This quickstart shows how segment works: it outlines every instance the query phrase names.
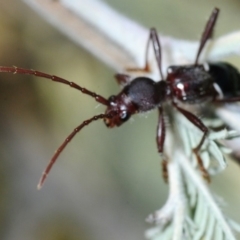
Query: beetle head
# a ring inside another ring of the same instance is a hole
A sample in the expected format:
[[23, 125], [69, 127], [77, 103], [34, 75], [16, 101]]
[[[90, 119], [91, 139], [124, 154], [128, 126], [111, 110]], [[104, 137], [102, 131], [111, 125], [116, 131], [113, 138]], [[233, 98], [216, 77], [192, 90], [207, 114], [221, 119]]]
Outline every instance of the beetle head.
[[137, 113], [138, 111], [137, 107], [126, 94], [123, 90], [122, 92], [115, 96], [115, 95], [110, 96], [108, 100], [109, 102], [109, 104], [106, 110], [105, 114], [109, 114], [113, 113], [111, 118], [105, 118], [104, 121], [107, 127], [112, 128], [116, 126], [120, 126], [130, 118], [132, 114]]

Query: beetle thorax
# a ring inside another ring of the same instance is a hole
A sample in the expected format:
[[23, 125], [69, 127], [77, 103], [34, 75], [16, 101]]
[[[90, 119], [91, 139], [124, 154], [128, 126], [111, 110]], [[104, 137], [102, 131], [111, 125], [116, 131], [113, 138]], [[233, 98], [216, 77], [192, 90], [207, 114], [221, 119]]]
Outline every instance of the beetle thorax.
[[215, 95], [215, 90], [213, 86], [214, 81], [211, 76], [204, 67], [203, 65], [189, 65], [185, 66], [172, 66], [168, 68], [167, 82], [170, 84], [171, 89], [174, 99], [191, 104], [207, 101]]

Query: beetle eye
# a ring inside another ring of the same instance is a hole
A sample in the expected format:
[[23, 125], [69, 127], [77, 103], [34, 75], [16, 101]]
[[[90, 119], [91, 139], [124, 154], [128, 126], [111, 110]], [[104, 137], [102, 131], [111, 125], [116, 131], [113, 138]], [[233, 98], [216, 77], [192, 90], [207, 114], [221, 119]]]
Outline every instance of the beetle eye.
[[109, 97], [108, 100], [109, 104], [112, 106], [116, 106], [116, 97], [117, 96], [113, 95]]
[[128, 120], [130, 116], [126, 110], [122, 111], [121, 110], [120, 117], [123, 122], [124, 121]]
[[113, 95], [111, 96], [110, 96], [108, 100], [110, 101], [108, 102], [115, 102], [116, 98], [117, 97]]

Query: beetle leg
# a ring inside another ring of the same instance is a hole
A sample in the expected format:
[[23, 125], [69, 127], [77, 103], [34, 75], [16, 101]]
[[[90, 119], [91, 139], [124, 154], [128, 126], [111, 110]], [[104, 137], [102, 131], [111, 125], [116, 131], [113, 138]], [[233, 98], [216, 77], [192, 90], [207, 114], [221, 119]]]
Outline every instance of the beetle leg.
[[206, 139], [208, 133], [208, 129], [200, 119], [196, 116], [190, 112], [178, 106], [177, 105], [177, 104], [173, 102], [173, 106], [180, 112], [191, 122], [199, 129], [203, 132], [203, 135], [198, 145], [194, 148], [193, 147], [193, 152], [195, 155], [196, 156], [199, 168], [202, 173], [203, 177], [208, 181], [206, 182], [210, 182], [210, 177], [208, 173], [203, 164], [203, 162], [200, 156], [199, 151], [200, 151], [205, 139]]
[[129, 75], [125, 74], [120, 74], [118, 73], [114, 75], [115, 78], [118, 84], [122, 87], [124, 87], [130, 83], [132, 79]]
[[162, 106], [158, 108], [159, 112], [159, 116], [157, 128], [157, 136], [156, 138], [158, 150], [159, 154], [162, 155], [162, 172], [163, 178], [165, 181], [166, 183], [168, 180], [168, 171], [167, 166], [168, 162], [166, 156], [163, 155], [163, 149], [165, 138], [165, 126], [163, 112]]
[[127, 68], [127, 71], [141, 71], [147, 73], [151, 72], [150, 67], [148, 61], [148, 56], [149, 52], [150, 42], [152, 42], [154, 52], [155, 56], [157, 62], [160, 75], [162, 80], [164, 79], [162, 72], [162, 68], [161, 63], [162, 65], [161, 54], [161, 47], [159, 38], [157, 32], [155, 28], [151, 28], [150, 31], [149, 37], [147, 43], [145, 55], [145, 66], [141, 68]]
[[214, 27], [216, 23], [217, 18], [219, 13], [219, 9], [218, 8], [214, 8], [206, 25], [205, 26], [204, 31], [201, 38], [200, 43], [196, 57], [195, 61], [195, 65], [199, 64], [198, 63], [199, 57], [201, 53], [203, 48], [208, 40], [212, 37]]

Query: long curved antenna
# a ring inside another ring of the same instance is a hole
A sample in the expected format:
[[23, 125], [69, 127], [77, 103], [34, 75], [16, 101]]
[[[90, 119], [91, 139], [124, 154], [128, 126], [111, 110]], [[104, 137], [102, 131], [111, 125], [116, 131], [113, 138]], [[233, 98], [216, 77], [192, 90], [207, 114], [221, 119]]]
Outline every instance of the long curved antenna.
[[80, 86], [73, 82], [68, 81], [60, 77], [53, 75], [51, 75], [38, 71], [27, 69], [16, 67], [10, 67], [0, 66], [0, 72], [4, 72], [16, 74], [20, 74], [33, 75], [35, 76], [44, 78], [49, 79], [53, 81], [65, 84], [70, 86], [71, 87], [81, 91], [84, 94], [86, 94], [94, 98], [95, 98], [96, 101], [102, 104], [107, 106], [109, 105], [109, 101], [103, 97]]
[[45, 181], [52, 167], [61, 153], [67, 145], [73, 138], [81, 129], [89, 124], [93, 121], [95, 121], [99, 119], [108, 118], [112, 118], [112, 117], [117, 114], [114, 112], [110, 112], [112, 113], [105, 114], [101, 114], [94, 116], [93, 117], [82, 122], [79, 126], [75, 128], [72, 132], [65, 140], [57, 150], [51, 159], [49, 163], [43, 173], [38, 184], [37, 188], [40, 189]]
[[195, 61], [195, 65], [199, 64], [198, 63], [199, 57], [204, 46], [208, 39], [210, 39], [212, 36], [213, 31], [218, 15], [220, 10], [218, 8], [214, 8], [210, 17], [206, 25], [205, 26], [204, 31], [202, 35], [200, 43], [196, 57]]

